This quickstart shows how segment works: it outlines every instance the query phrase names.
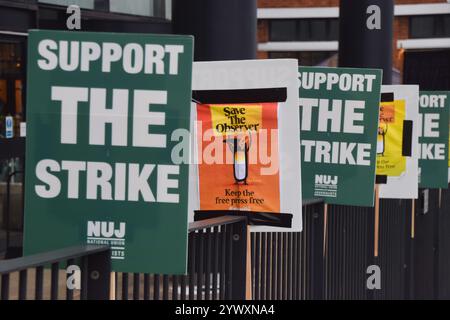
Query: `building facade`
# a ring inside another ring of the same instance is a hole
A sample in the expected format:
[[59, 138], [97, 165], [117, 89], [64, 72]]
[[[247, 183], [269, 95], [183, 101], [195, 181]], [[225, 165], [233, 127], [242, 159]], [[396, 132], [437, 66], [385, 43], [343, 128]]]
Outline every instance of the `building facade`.
[[[258, 58], [298, 58], [301, 65], [321, 65], [336, 66], [339, 41], [339, 0], [258, 0]], [[450, 89], [450, 61], [450, 44], [450, 3], [446, 0], [395, 0], [395, 10], [393, 46], [393, 83], [419, 83], [423, 86], [432, 86], [427, 84], [431, 80], [422, 80], [417, 77], [416, 70], [428, 71], [422, 77], [435, 77], [439, 74], [442, 89]]]
[[[26, 121], [26, 67], [27, 37], [29, 29], [53, 29], [66, 30], [67, 6], [71, 4], [79, 5], [82, 9], [81, 20], [81, 31], [129, 32], [138, 33], [182, 33], [195, 35], [195, 60], [249, 59], [254, 57], [257, 45], [257, 58], [298, 58], [301, 65], [318, 65], [337, 66], [339, 28], [339, 0], [138, 0], [0, 0], [0, 256], [10, 247], [20, 246], [23, 221], [22, 216], [24, 139], [19, 137], [20, 123]], [[450, 4], [445, 0], [396, 0], [393, 46], [394, 83], [418, 83], [424, 89], [450, 90]], [[15, 139], [4, 138], [6, 117], [14, 117]], [[255, 23], [257, 17], [257, 30]]]
[[[81, 9], [81, 31], [88, 31], [131, 32], [138, 33], [172, 33], [171, 13], [172, 0], [135, 0], [131, 1], [115, 0], [0, 0], [0, 257], [5, 256], [10, 258], [21, 255], [23, 220], [23, 183], [25, 140], [20, 137], [20, 123], [26, 122], [26, 88], [27, 38], [29, 29], [52, 29], [67, 30], [66, 22], [69, 15], [66, 11], [69, 5], [78, 5]], [[5, 137], [6, 118], [12, 117], [14, 125], [14, 137]]]
[[[78, 5], [81, 9], [81, 31], [141, 33], [154, 34], [190, 34], [195, 36], [195, 60], [251, 59], [256, 57], [256, 0], [77, 0], [0, 0], [0, 259], [21, 256], [23, 221], [23, 184], [25, 148], [25, 138], [21, 136], [21, 123], [26, 122], [26, 95], [27, 45], [28, 29], [44, 29], [67, 30], [67, 20], [71, 14], [67, 9], [69, 5]], [[14, 124], [13, 137], [7, 135], [7, 124]]]

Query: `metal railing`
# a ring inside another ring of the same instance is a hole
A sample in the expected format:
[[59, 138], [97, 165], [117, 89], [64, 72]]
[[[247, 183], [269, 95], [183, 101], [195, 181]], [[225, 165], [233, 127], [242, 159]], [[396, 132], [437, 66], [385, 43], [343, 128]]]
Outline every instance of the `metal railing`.
[[225, 216], [189, 223], [188, 254], [188, 275], [172, 275], [115, 273], [115, 299], [120, 300], [216, 300], [245, 299], [247, 251], [247, 221], [245, 217]]
[[438, 235], [437, 237], [439, 246], [438, 247], [439, 253], [437, 262], [439, 267], [437, 275], [438, 288], [437, 289], [438, 298], [447, 300], [450, 299], [450, 190], [449, 189], [441, 191], [440, 200], [441, 206], [439, 212], [439, 219], [437, 222], [437, 229]]
[[[66, 273], [65, 269], [70, 265], [80, 265], [81, 283], [81, 292], [75, 297], [80, 299], [155, 300], [191, 300], [246, 299], [247, 233], [247, 219], [243, 217], [231, 217], [226, 216], [190, 223], [189, 227], [188, 250], [188, 275], [171, 275], [111, 273], [110, 250], [108, 246], [94, 246], [90, 245], [58, 250], [0, 262], [0, 300], [12, 299], [73, 299], [75, 290], [67, 288], [65, 281]], [[30, 290], [29, 283], [30, 274], [33, 279], [34, 290]], [[44, 283], [50, 285], [48, 294], [44, 294]], [[10, 286], [13, 275], [14, 286]], [[60, 294], [65, 287], [65, 295]], [[110, 282], [112, 276], [114, 281]]]
[[[15, 171], [8, 173], [6, 183], [6, 203], [3, 218], [6, 234], [6, 239], [5, 243], [6, 247], [6, 257], [13, 258], [22, 255], [22, 250], [17, 248], [14, 249], [11, 245], [11, 234], [12, 230], [10, 221], [11, 217], [11, 182], [14, 177], [19, 174], [25, 174], [20, 169], [19, 171]], [[23, 213], [20, 218], [22, 227], [23, 230]], [[23, 189], [22, 192], [22, 208], [23, 206], [23, 200], [24, 202], [23, 193]]]
[[[378, 257], [374, 257], [374, 209], [332, 205], [324, 205], [322, 201], [306, 202], [303, 206], [303, 232], [272, 232], [252, 233], [250, 237], [250, 255], [248, 249], [247, 221], [245, 217], [227, 216], [195, 222], [189, 225], [188, 251], [188, 275], [168, 275], [113, 273], [111, 286], [109, 268], [110, 260], [108, 247], [88, 247], [82, 251], [78, 248], [53, 252], [0, 262], [0, 299], [11, 298], [10, 286], [12, 273], [17, 273], [14, 280], [18, 283], [16, 297], [20, 299], [28, 298], [73, 299], [73, 292], [68, 291], [62, 298], [58, 289], [58, 267], [73, 264], [76, 258], [81, 258], [83, 281], [80, 299], [185, 300], [247, 299], [250, 290], [252, 300], [356, 299], [441, 299], [450, 297], [450, 277], [448, 272], [450, 264], [450, 190], [431, 189], [427, 192], [428, 200], [422, 199], [423, 191], [419, 200], [381, 200], [380, 206]], [[381, 270], [381, 290], [367, 290], [367, 266], [377, 264]], [[35, 268], [35, 295], [31, 295], [27, 286], [27, 269]], [[50, 280], [50, 294], [45, 296], [43, 288], [44, 278], [43, 273], [47, 272]], [[100, 269], [103, 281], [93, 283], [90, 274]], [[428, 211], [423, 210], [426, 202]], [[416, 212], [412, 216], [413, 205]]]
[[322, 297], [323, 268], [323, 220], [324, 204], [322, 200], [303, 201], [303, 232], [257, 232], [251, 234], [252, 248], [252, 296], [254, 300], [285, 300], [318, 299]]
[[[111, 266], [110, 254], [110, 248], [106, 246], [84, 245], [32, 255], [15, 259], [0, 261], [0, 273], [1, 277], [0, 288], [0, 300], [8, 300], [14, 298], [21, 300], [27, 299], [38, 300], [49, 298], [53, 300], [61, 298], [61, 287], [66, 288], [66, 299], [70, 300], [74, 299], [74, 291], [67, 289], [66, 282], [60, 287], [60, 281], [65, 280], [66, 272], [60, 269], [75, 264], [80, 266], [81, 284], [79, 298], [83, 300], [103, 300], [109, 298], [109, 290]], [[34, 277], [28, 277], [33, 273]], [[34, 290], [30, 290], [31, 284]]]

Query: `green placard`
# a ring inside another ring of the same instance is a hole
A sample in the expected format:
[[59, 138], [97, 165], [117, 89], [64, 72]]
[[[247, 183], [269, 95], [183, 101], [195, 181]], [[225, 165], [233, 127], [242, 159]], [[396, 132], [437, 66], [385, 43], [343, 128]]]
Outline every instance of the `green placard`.
[[450, 91], [421, 91], [419, 103], [419, 166], [420, 170], [419, 179], [419, 187], [424, 188], [448, 188], [448, 145], [449, 127], [448, 123], [450, 104]]
[[376, 157], [377, 129], [378, 121], [382, 70], [370, 69], [342, 68], [299, 67], [299, 74], [300, 87], [299, 92], [300, 120], [301, 129], [302, 189], [304, 199], [323, 198], [327, 203], [363, 206], [373, 206], [374, 200], [374, 192]]
[[26, 255], [81, 244], [106, 244], [112, 247], [112, 265], [114, 271], [177, 274], [186, 273], [187, 238], [188, 164], [174, 161], [171, 155], [174, 147], [180, 145], [179, 135], [171, 133], [189, 130], [193, 49], [193, 39], [189, 36], [179, 36], [77, 32], [34, 30], [29, 33], [27, 111], [25, 217], [24, 251]]

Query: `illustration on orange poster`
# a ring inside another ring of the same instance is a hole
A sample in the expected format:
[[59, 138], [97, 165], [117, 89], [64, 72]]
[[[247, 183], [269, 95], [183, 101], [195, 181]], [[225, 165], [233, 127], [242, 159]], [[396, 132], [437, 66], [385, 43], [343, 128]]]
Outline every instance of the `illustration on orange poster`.
[[405, 100], [382, 101], [380, 104], [380, 108], [377, 143], [377, 160], [376, 175], [381, 176], [400, 176], [406, 169], [406, 157], [403, 153], [403, 146], [405, 111]]
[[202, 159], [198, 165], [199, 182], [200, 210], [231, 210], [280, 213], [279, 153], [278, 146], [278, 103], [247, 103], [243, 104], [197, 104], [197, 120], [199, 124], [197, 130], [197, 136], [198, 152]]

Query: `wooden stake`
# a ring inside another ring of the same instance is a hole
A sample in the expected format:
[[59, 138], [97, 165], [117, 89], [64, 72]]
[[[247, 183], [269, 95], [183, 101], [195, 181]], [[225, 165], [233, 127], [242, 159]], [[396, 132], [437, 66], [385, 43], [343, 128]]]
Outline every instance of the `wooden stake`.
[[116, 300], [116, 276], [115, 278], [116, 273], [115, 272], [111, 272], [110, 275], [110, 300]]
[[379, 186], [375, 184], [375, 214], [374, 233], [374, 256], [378, 258], [379, 240]]
[[252, 269], [251, 260], [251, 235], [250, 228], [247, 224], [247, 249], [246, 270], [246, 300], [252, 300], [252, 286], [251, 267]]

